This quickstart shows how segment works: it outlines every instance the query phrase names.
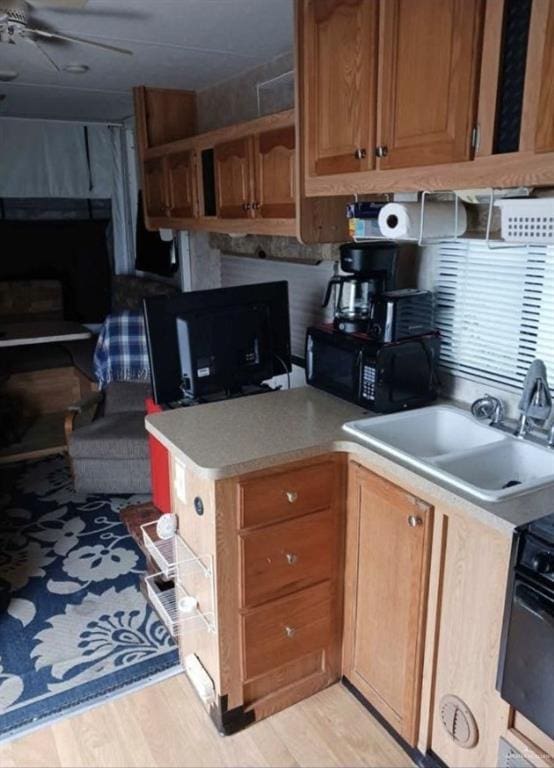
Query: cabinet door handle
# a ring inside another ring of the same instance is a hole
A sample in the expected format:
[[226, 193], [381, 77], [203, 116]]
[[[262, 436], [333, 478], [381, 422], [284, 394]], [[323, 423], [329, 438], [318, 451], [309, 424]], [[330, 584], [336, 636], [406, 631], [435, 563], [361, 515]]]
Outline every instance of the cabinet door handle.
[[385, 145], [380, 145], [382, 146], [377, 146], [375, 151], [377, 157], [382, 158], [387, 157], [388, 153], [388, 147]]
[[256, 201], [252, 203], [252, 208], [253, 210], [257, 210], [261, 207], [259, 202]]
[[422, 525], [423, 524], [423, 520], [420, 516], [410, 515], [408, 518], [408, 524], [412, 527], [414, 528]]
[[359, 148], [355, 150], [354, 155], [355, 159], [359, 160], [364, 159], [366, 158], [367, 154], [366, 149], [364, 148]]
[[249, 211], [251, 207], [251, 204], [249, 203], [243, 203], [242, 206], [243, 211]]
[[285, 626], [284, 632], [285, 632], [286, 637], [290, 639], [294, 637], [296, 633], [296, 629], [292, 627], [288, 626]]
[[298, 493], [293, 491], [286, 491], [285, 494], [287, 499], [289, 503], [295, 503], [298, 498]]
[[286, 553], [285, 558], [286, 556], [287, 563], [290, 565], [295, 565], [298, 561], [298, 555], [297, 555], [293, 553]]

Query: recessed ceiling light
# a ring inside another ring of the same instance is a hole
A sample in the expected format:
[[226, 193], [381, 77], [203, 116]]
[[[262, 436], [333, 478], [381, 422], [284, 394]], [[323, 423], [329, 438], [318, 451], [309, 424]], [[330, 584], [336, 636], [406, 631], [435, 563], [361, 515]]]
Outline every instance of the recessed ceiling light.
[[68, 73], [75, 74], [84, 74], [89, 71], [89, 66], [82, 64], [68, 64], [63, 66], [63, 70]]
[[16, 70], [0, 70], [0, 81], [5, 82], [9, 82], [17, 78], [19, 74]]

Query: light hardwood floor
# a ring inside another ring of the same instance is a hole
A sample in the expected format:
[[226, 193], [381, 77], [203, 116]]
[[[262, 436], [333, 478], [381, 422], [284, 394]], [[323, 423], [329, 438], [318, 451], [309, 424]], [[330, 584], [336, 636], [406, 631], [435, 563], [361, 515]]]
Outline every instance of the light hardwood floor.
[[342, 686], [336, 685], [233, 736], [223, 738], [218, 735], [184, 676], [180, 675], [47, 727], [0, 748], [0, 767], [5, 768], [111, 767], [204, 766], [294, 766], [366, 766], [370, 768], [405, 768], [414, 765], [391, 737]]

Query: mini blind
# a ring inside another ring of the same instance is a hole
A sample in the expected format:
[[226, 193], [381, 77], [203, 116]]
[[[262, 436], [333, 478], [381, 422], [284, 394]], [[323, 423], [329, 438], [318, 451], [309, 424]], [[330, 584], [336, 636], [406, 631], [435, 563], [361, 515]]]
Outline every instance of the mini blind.
[[532, 246], [488, 248], [484, 241], [469, 240], [441, 243], [435, 264], [434, 285], [436, 296], [437, 324], [442, 336], [441, 365], [456, 374], [520, 390], [529, 366], [535, 357], [543, 359], [550, 374], [550, 384], [554, 386], [554, 246]]
[[221, 283], [224, 287], [282, 280], [288, 280], [291, 332], [291, 349], [294, 356], [304, 359], [306, 328], [310, 325], [320, 323], [330, 318], [330, 308], [326, 311], [321, 306], [328, 281], [333, 275], [333, 262], [323, 262], [317, 265], [297, 264], [272, 260], [229, 256], [223, 256], [221, 260]]

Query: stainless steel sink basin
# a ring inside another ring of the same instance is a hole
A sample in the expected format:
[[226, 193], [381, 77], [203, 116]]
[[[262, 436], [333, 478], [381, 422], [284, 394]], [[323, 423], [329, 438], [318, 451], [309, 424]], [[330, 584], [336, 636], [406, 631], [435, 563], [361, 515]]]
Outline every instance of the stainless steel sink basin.
[[554, 482], [554, 451], [522, 440], [478, 422], [467, 412], [452, 406], [433, 406], [428, 408], [351, 422], [344, 425], [345, 430], [378, 449], [479, 499], [495, 502], [526, 493]]

